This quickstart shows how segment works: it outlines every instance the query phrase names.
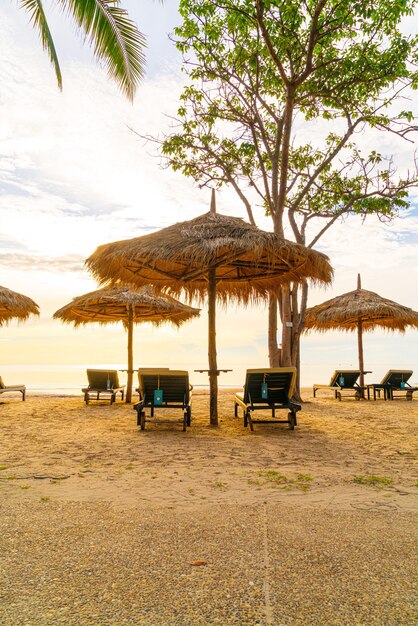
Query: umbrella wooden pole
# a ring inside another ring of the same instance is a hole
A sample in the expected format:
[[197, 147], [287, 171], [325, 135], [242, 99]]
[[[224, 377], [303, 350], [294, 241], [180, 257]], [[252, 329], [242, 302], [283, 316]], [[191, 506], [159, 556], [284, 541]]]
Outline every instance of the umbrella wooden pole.
[[218, 393], [218, 372], [217, 361], [216, 338], [216, 268], [209, 268], [208, 273], [208, 348], [209, 370], [210, 400], [210, 424], [214, 426], [218, 426], [218, 407], [217, 403]]
[[[358, 320], [358, 356], [359, 360], [360, 380], [360, 386], [364, 388], [364, 364], [363, 347], [363, 343], [362, 339], [363, 327], [362, 320], [360, 317]], [[364, 392], [362, 392], [362, 396], [364, 397]]]
[[127, 336], [128, 334], [128, 369], [127, 378], [126, 399], [126, 403], [131, 403], [132, 399], [133, 373], [133, 336], [134, 314], [133, 310], [131, 306], [129, 306], [128, 313]]
[[[359, 360], [360, 380], [360, 386], [364, 388], [364, 367], [363, 344], [362, 336], [363, 332], [363, 326], [361, 316], [358, 319], [358, 356]], [[357, 290], [361, 290], [361, 276], [359, 272], [357, 279]], [[362, 392], [362, 397], [364, 397], [364, 392]]]

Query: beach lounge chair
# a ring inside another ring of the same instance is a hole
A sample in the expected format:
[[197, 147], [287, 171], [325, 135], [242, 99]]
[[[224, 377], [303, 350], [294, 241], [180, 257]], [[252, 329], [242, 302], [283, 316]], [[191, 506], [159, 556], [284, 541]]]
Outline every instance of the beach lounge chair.
[[26, 389], [25, 385], [17, 384], [19, 385], [5, 385], [1, 376], [0, 377], [0, 394], [11, 392], [20, 392], [22, 395], [22, 401], [25, 401], [26, 397]]
[[[406, 400], [412, 401], [414, 391], [418, 391], [418, 387], [411, 386], [408, 382], [412, 375], [413, 371], [411, 370], [389, 370], [385, 375], [380, 383], [375, 383], [367, 385], [367, 392], [369, 400], [370, 398], [370, 391], [373, 390], [373, 399], [376, 400], [376, 396], [380, 397], [382, 390], [385, 400], [393, 400], [394, 397], [406, 394]], [[399, 392], [395, 396], [395, 392]]]
[[84, 398], [85, 403], [88, 404], [92, 400], [99, 400], [102, 396], [110, 399], [110, 404], [113, 404], [117, 397], [117, 393], [121, 393], [121, 398], [123, 401], [125, 386], [119, 384], [118, 374], [117, 370], [109, 370], [87, 369], [88, 387], [83, 388]]
[[[244, 428], [249, 424], [252, 432], [254, 430], [253, 423], [288, 423], [292, 431], [297, 423], [296, 413], [302, 408], [291, 400], [296, 379], [296, 368], [292, 367], [284, 368], [258, 369], [249, 369], [246, 373], [246, 379], [243, 393], [234, 395], [234, 409], [235, 417], [238, 417], [238, 407], [243, 408], [244, 422]], [[270, 410], [272, 415], [272, 419], [253, 419], [252, 412], [259, 410]], [[281, 409], [288, 410], [288, 420], [276, 420], [275, 411]]]
[[[155, 423], [181, 423], [183, 427], [184, 432], [191, 423], [191, 409], [192, 387], [189, 383], [189, 375], [187, 371], [160, 369], [162, 370], [153, 369], [153, 371], [139, 371], [139, 387], [140, 401], [132, 407], [137, 411], [137, 423], [144, 431], [146, 422]], [[178, 419], [171, 418], [161, 419], [154, 416], [156, 409], [179, 409], [183, 412], [183, 416]], [[150, 417], [146, 417], [145, 412], [146, 408], [150, 410]]]
[[[366, 387], [362, 387], [356, 382], [360, 376], [360, 370], [336, 370], [332, 376], [329, 384], [313, 384], [313, 397], [316, 397], [317, 390], [334, 390], [335, 398], [341, 401], [342, 399], [342, 391], [354, 391], [355, 400], [359, 400], [363, 397]], [[345, 394], [345, 397], [351, 396], [352, 394]], [[364, 372], [365, 374], [371, 372]]]

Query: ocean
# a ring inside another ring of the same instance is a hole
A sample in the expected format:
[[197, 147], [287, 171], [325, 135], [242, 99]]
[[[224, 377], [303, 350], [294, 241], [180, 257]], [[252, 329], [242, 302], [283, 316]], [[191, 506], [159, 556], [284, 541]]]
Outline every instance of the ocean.
[[[25, 384], [29, 393], [70, 396], [75, 395], [81, 395], [81, 389], [87, 385], [86, 369], [90, 368], [119, 370], [119, 379], [121, 384], [126, 384], [126, 365], [119, 363], [90, 363], [73, 365], [0, 365], [0, 373], [6, 385]], [[301, 375], [302, 387], [311, 387], [313, 383], [328, 383], [334, 370], [339, 368], [350, 369], [358, 369], [358, 365], [354, 361], [344, 363], [325, 363], [303, 364]], [[140, 367], [167, 367], [188, 370], [191, 383], [196, 389], [208, 387], [208, 378], [206, 373], [195, 372], [194, 369], [209, 367], [205, 364], [181, 363], [145, 363]], [[218, 381], [219, 387], [228, 388], [242, 388], [245, 380], [246, 367], [240, 365], [231, 368], [230, 372], [220, 374]], [[379, 382], [389, 368], [380, 364], [371, 364], [373, 373], [366, 376], [366, 383]], [[393, 363], [390, 369], [413, 369], [414, 373], [410, 383], [418, 385], [418, 364], [404, 363]], [[251, 367], [268, 367], [267, 364], [258, 364], [251, 364]], [[137, 375], [134, 374], [134, 389], [137, 385]]]

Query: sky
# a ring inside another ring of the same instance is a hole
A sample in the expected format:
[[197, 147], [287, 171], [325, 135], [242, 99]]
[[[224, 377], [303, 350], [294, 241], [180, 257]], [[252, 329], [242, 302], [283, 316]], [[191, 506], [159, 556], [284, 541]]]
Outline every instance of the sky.
[[[54, 312], [75, 297], [99, 287], [83, 266], [85, 259], [102, 243], [138, 236], [208, 212], [210, 191], [198, 188], [190, 179], [161, 167], [155, 148], [134, 134], [160, 135], [169, 130], [169, 116], [175, 114], [185, 77], [181, 72], [181, 59], [167, 35], [180, 20], [173, 0], [164, 4], [151, 0], [126, 0], [123, 4], [148, 39], [146, 76], [131, 105], [95, 61], [92, 52], [69, 21], [46, 3], [49, 22], [57, 46], [63, 77], [63, 92], [58, 90], [53, 69], [24, 11], [18, 8], [16, 0], [1, 0], [0, 15], [0, 284], [31, 297], [40, 305], [41, 317], [0, 328], [0, 371], [7, 384], [18, 382], [16, 376], [24, 376], [27, 385], [62, 385], [65, 378], [73, 384], [85, 384], [84, 368], [113, 365], [123, 367], [126, 362], [126, 340], [122, 325], [100, 327], [92, 325], [75, 330], [51, 318]], [[354, 289], [360, 271], [363, 287], [418, 311], [418, 197], [415, 189], [410, 210], [389, 225], [372, 218], [363, 223], [354, 217], [336, 225], [315, 247], [329, 256], [336, 276], [331, 287], [311, 289], [309, 306]], [[177, 330], [168, 325], [156, 328], [144, 323], [135, 328], [135, 365], [140, 366], [166, 366], [190, 370], [194, 384], [205, 384], [208, 379], [192, 370], [207, 367], [207, 311], [204, 305], [200, 317]], [[235, 305], [218, 311], [217, 340], [219, 366], [234, 371], [221, 377], [220, 385], [242, 385], [246, 368], [267, 367], [267, 312], [263, 306], [247, 310]], [[302, 344], [302, 385], [327, 382], [336, 367], [357, 368], [356, 335], [333, 332], [306, 336]], [[403, 335], [377, 331], [364, 337], [366, 368], [374, 371], [370, 382], [379, 381], [387, 369], [406, 368], [415, 370], [414, 377], [418, 384], [418, 331], [408, 331]], [[359, 139], [364, 144], [376, 141], [376, 149], [387, 155], [393, 154], [401, 170], [410, 166], [414, 148], [389, 137], [368, 136]], [[230, 189], [217, 194], [217, 206], [220, 213], [245, 217], [244, 209]], [[271, 231], [270, 221], [254, 206], [258, 226]]]

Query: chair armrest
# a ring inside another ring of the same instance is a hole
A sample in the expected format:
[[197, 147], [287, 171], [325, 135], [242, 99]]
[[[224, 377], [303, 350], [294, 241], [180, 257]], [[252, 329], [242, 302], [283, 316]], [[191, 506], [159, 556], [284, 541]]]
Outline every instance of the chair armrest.
[[234, 403], [240, 405], [244, 410], [248, 407], [247, 406], [243, 399], [243, 394], [235, 394], [234, 397]]

